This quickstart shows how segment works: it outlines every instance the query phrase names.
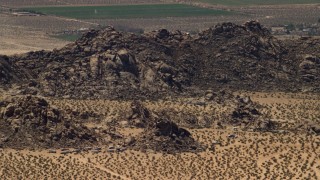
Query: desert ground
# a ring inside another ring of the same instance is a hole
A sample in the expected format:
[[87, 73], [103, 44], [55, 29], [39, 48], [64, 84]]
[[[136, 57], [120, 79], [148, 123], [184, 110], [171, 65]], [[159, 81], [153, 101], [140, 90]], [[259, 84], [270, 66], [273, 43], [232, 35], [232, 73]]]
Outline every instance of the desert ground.
[[[1, 149], [1, 179], [15, 178], [20, 179], [53, 179], [57, 178], [70, 179], [177, 179], [300, 179], [319, 179], [320, 166], [319, 162], [320, 144], [320, 138], [307, 132], [292, 132], [288, 131], [270, 132], [253, 132], [243, 131], [230, 126], [223, 129], [213, 128], [190, 129], [194, 138], [207, 147], [204, 151], [196, 153], [189, 152], [172, 154], [157, 152], [150, 150], [144, 152], [133, 150], [127, 150], [123, 152], [108, 152], [108, 145], [96, 147], [86, 151], [77, 152], [70, 148], [66, 148], [71, 152], [63, 155], [61, 149], [32, 149], [28, 150], [10, 149]], [[272, 118], [277, 119], [287, 126], [300, 124], [302, 119], [319, 119], [320, 95], [313, 94], [267, 93], [247, 93], [242, 92], [237, 94], [250, 95], [252, 100], [272, 108], [271, 113]], [[82, 111], [93, 111], [98, 114], [103, 113], [107, 117], [114, 118], [122, 115], [124, 109], [129, 109], [130, 102], [74, 100], [67, 100], [51, 99], [54, 105], [64, 108], [71, 106]], [[208, 106], [184, 104], [182, 99], [178, 101], [142, 102], [151, 110], [158, 111], [162, 110], [175, 111], [184, 114], [190, 113], [210, 116], [219, 114], [222, 108], [215, 105], [206, 105]], [[139, 129], [131, 128], [124, 128], [122, 132], [135, 135], [139, 134]], [[102, 121], [94, 126], [104, 126], [105, 122]], [[227, 138], [231, 134], [235, 134], [237, 138]], [[96, 152], [94, 148], [102, 148]]]

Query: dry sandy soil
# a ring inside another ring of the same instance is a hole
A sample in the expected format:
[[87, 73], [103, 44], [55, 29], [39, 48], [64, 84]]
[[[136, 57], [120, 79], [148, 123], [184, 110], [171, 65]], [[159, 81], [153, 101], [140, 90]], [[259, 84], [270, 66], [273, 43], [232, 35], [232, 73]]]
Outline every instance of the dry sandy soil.
[[[116, 153], [106, 152], [107, 145], [98, 153], [92, 151], [63, 155], [59, 149], [54, 153], [49, 153], [49, 150], [24, 150], [0, 149], [0, 175], [1, 179], [52, 179], [56, 178], [63, 179], [191, 179], [320, 179], [320, 137], [304, 132], [251, 132], [238, 130], [232, 127], [221, 129], [213, 128], [189, 129], [195, 139], [204, 144], [207, 148], [204, 152], [194, 153], [183, 153], [169, 154], [150, 151], [143, 152], [131, 150]], [[289, 127], [291, 123], [296, 124], [301, 120], [310, 121], [319, 121], [320, 115], [320, 97], [316, 94], [253, 93], [240, 93], [251, 95], [253, 100], [271, 107], [271, 116], [278, 121], [285, 122]], [[68, 100], [50, 99], [55, 106], [66, 107], [71, 106], [75, 108], [104, 114], [108, 119], [120, 117], [126, 110], [131, 102], [124, 102], [101, 100]], [[158, 111], [162, 110], [175, 111], [182, 113], [190, 113], [200, 115], [216, 115], [228, 109], [228, 105], [223, 108], [217, 105], [204, 106], [185, 103], [185, 98], [180, 101], [148, 101], [142, 102], [151, 110]], [[124, 128], [122, 132], [134, 134], [139, 133], [139, 129]], [[104, 126], [104, 121], [97, 124], [91, 124], [91, 126]], [[233, 133], [238, 137], [231, 139], [226, 137]], [[212, 145], [216, 140], [219, 144]]]
[[[40, 50], [44, 49], [49, 50], [62, 47], [68, 42], [51, 37], [55, 34], [64, 31], [76, 30], [82, 28], [87, 28], [96, 27], [98, 23], [103, 26], [110, 25], [117, 27], [135, 28], [142, 29], [145, 31], [151, 31], [156, 29], [165, 28], [171, 30], [179, 29], [180, 30], [192, 32], [197, 32], [222, 22], [227, 22], [242, 23], [250, 19], [258, 20], [263, 24], [267, 26], [277, 26], [283, 24], [293, 23], [297, 24], [306, 23], [311, 24], [316, 23], [320, 16], [319, 6], [315, 5], [307, 5], [273, 6], [267, 6], [231, 7], [221, 7], [206, 5], [204, 6], [208, 8], [228, 9], [239, 12], [243, 15], [218, 17], [163, 18], [155, 20], [146, 18], [142, 19], [92, 20], [81, 21], [72, 19], [60, 18], [49, 16], [33, 17], [21, 16], [19, 17], [0, 13], [0, 23], [2, 24], [0, 28], [0, 54], [4, 54], [8, 55], [25, 52], [32, 50]], [[69, 1], [58, 1], [63, 4], [69, 4], [75, 2]], [[8, 5], [17, 6], [14, 4], [19, 4], [18, 2], [10, 1]], [[154, 1], [139, 1], [139, 3], [151, 3]], [[34, 1], [35, 5], [40, 2]], [[57, 1], [49, 1], [53, 3]]]
[[0, 54], [9, 55], [25, 53], [30, 51], [47, 50], [51, 50], [55, 48], [60, 48], [66, 45], [68, 42], [64, 41], [54, 38], [49, 37], [48, 35], [42, 32], [28, 31], [27, 31], [22, 27], [11, 27], [7, 29], [6, 28], [2, 26], [2, 28], [0, 34]]
[[15, 54], [24, 53], [30, 51], [43, 50], [41, 49], [47, 50], [51, 50], [55, 48], [60, 48], [67, 44], [67, 42], [53, 38], [49, 36], [45, 32], [33, 28], [29, 28], [18, 23], [14, 24], [15, 23], [8, 22], [8, 19], [13, 22], [16, 17], [9, 17], [6, 15], [0, 14], [1, 27], [0, 30], [0, 54], [10, 55]]
[[0, 32], [0, 54], [10, 55], [18, 53], [23, 53], [31, 51], [48, 50], [52, 50], [56, 48], [61, 48], [68, 44], [68, 41], [63, 40], [53, 37], [54, 32], [60, 32], [67, 29], [72, 30], [83, 28], [88, 28], [92, 26], [92, 23], [88, 23], [80, 21], [47, 16], [31, 17], [33, 16], [22, 16], [20, 17], [7, 14], [0, 14], [0, 21], [1, 25]]

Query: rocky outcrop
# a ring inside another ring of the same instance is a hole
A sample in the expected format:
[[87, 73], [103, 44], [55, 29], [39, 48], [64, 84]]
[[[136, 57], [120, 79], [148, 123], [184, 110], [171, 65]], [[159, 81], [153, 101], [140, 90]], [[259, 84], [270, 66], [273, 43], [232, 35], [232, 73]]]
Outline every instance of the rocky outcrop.
[[92, 144], [98, 144], [99, 136], [79, 122], [72, 114], [56, 108], [52, 106], [43, 98], [31, 96], [24, 97], [12, 97], [2, 101], [1, 105], [3, 110], [0, 114], [0, 131], [5, 135], [0, 142], [4, 147], [18, 148], [25, 147], [41, 148], [50, 147], [79, 147]]
[[183, 152], [194, 151], [198, 151], [202, 150], [201, 145], [193, 139], [191, 133], [187, 130], [181, 127], [172, 121], [164, 114], [155, 114], [151, 112], [139, 102], [136, 101], [131, 104], [132, 114], [129, 118], [130, 125], [136, 127], [144, 128], [144, 131], [141, 133], [132, 146], [133, 149], [141, 150], [142, 151], [151, 150], [170, 153]]
[[[278, 124], [276, 122], [272, 121], [270, 115], [265, 112], [266, 107], [265, 107], [258, 103], [251, 100], [250, 96], [240, 95], [234, 95], [230, 92], [225, 90], [221, 90], [217, 92], [212, 90], [208, 90], [205, 95], [205, 99], [206, 103], [215, 103], [220, 104], [224, 106], [231, 107], [223, 113], [223, 117], [219, 120], [215, 120], [218, 126], [235, 126], [239, 127], [244, 130], [248, 130], [248, 129], [256, 131], [272, 131], [278, 128]], [[210, 123], [213, 124], [213, 122]]]
[[[113, 99], [130, 98], [159, 98], [169, 94], [176, 95], [191, 89], [218, 89], [222, 88], [258, 91], [303, 91], [307, 89], [315, 92], [319, 92], [319, 66], [317, 62], [320, 52], [319, 48], [314, 48], [319, 44], [319, 40], [293, 40], [281, 41], [272, 36], [269, 31], [256, 21], [249, 21], [242, 25], [238, 25], [231, 23], [223, 23], [202, 32], [198, 35], [193, 36], [179, 31], [170, 32], [164, 29], [158, 30], [141, 35], [119, 32], [112, 27], [108, 27], [102, 30], [92, 30], [74, 43], [69, 44], [60, 50], [31, 52], [23, 55], [1, 58], [0, 69], [0, 83], [10, 86], [15, 83], [22, 85], [22, 89], [30, 83], [30, 79], [37, 83], [31, 90], [21, 91], [26, 94], [38, 94], [46, 96], [51, 96], [77, 98], [106, 98]], [[301, 54], [311, 53], [313, 58], [301, 58]]]
[[245, 129], [251, 129], [255, 131], [271, 131], [276, 129], [277, 128], [277, 124], [275, 122], [271, 121], [270, 117], [267, 117], [267, 115], [261, 112], [262, 106], [257, 103], [253, 102], [250, 97], [246, 96], [238, 96], [234, 98], [236, 99], [236, 101], [235, 108], [233, 109], [231, 114], [230, 114], [228, 123], [229, 123], [235, 126], [242, 126], [244, 130]]

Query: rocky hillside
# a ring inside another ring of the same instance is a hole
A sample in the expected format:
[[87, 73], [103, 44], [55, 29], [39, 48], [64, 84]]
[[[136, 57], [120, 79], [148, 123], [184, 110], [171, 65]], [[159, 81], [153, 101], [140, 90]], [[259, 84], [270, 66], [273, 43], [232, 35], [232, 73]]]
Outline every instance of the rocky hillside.
[[101, 30], [92, 30], [76, 41], [59, 50], [31, 52], [21, 55], [9, 57], [0, 57], [0, 84], [4, 87], [9, 87], [15, 84], [21, 85], [21, 93], [72, 98], [133, 98], [137, 97], [154, 98], [170, 93], [175, 94], [197, 90], [227, 88], [235, 90], [270, 91], [307, 91], [320, 92], [320, 39], [279, 40], [272, 36], [269, 31], [257, 22], [251, 21], [241, 25], [229, 23], [224, 23], [208, 29], [194, 36], [179, 31], [171, 32], [164, 29], [141, 35], [119, 32], [111, 27]]

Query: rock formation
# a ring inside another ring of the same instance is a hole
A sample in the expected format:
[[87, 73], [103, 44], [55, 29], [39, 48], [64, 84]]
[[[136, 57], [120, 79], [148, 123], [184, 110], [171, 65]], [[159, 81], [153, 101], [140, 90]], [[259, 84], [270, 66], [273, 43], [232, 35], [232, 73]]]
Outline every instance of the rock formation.
[[47, 147], [79, 147], [92, 144], [97, 144], [99, 136], [85, 126], [70, 114], [65, 113], [64, 111], [51, 106], [45, 99], [39, 97], [29, 96], [24, 97], [14, 97], [8, 98], [0, 103], [3, 110], [0, 114], [0, 133], [1, 139], [0, 144], [5, 147], [13, 147], [17, 148], [26, 147], [31, 147], [35, 148], [40, 147], [42, 148]]
[[[130, 98], [157, 98], [169, 93], [175, 95], [186, 92], [191, 88], [196, 89], [218, 89], [222, 88], [258, 91], [283, 91], [287, 92], [304, 91], [319, 92], [319, 59], [320, 55], [319, 40], [315, 39], [285, 40], [279, 40], [272, 36], [269, 31], [257, 22], [251, 21], [241, 25], [230, 23], [223, 23], [202, 32], [194, 36], [179, 31], [171, 32], [164, 29], [140, 35], [129, 33], [119, 32], [111, 27], [101, 30], [92, 30], [74, 43], [72, 43], [59, 50], [31, 52], [22, 55], [7, 57], [1, 57], [0, 72], [0, 83], [8, 87], [14, 84], [22, 85], [24, 90], [31, 81], [36, 82], [31, 94], [39, 94], [47, 96], [78, 98], [109, 98], [113, 99]], [[21, 92], [29, 94], [28, 90]]]

